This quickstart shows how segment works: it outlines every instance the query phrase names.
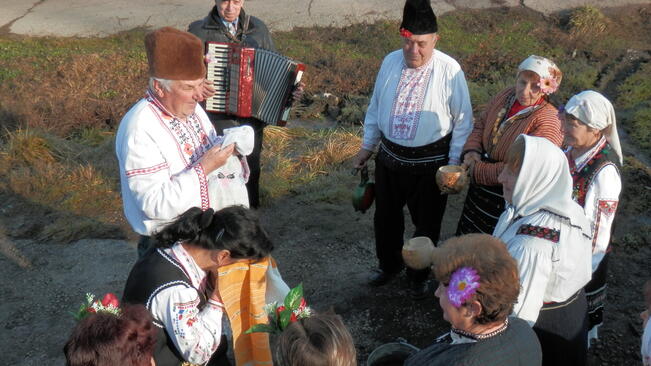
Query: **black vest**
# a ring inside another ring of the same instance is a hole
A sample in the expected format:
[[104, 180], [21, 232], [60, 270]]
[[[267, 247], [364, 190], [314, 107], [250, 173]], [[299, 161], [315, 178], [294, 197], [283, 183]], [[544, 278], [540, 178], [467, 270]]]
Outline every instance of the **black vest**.
[[[192, 287], [190, 279], [178, 262], [168, 255], [162, 249], [150, 249], [143, 257], [136, 262], [130, 273], [126, 283], [122, 299], [123, 303], [142, 304], [150, 311], [151, 302], [154, 297], [163, 290], [173, 286], [179, 286]], [[154, 319], [154, 323], [159, 329], [154, 354], [154, 358], [157, 366], [178, 366], [184, 361], [166, 330], [163, 324]], [[207, 301], [205, 294], [200, 293], [200, 309]]]
[[619, 163], [618, 158], [609, 143], [605, 143], [602, 149], [588, 162], [585, 165], [580, 171], [576, 171], [572, 158], [569, 158], [570, 162], [570, 168], [573, 181], [573, 191], [572, 195], [573, 199], [583, 207], [585, 206], [585, 199], [588, 189], [595, 177], [601, 170], [604, 167], [611, 164], [617, 168]]

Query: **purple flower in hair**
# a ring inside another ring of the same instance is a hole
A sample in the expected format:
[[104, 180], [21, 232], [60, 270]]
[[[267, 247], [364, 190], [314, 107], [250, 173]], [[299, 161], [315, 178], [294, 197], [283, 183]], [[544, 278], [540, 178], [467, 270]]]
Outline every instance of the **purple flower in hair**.
[[447, 289], [447, 295], [452, 305], [458, 308], [475, 293], [480, 284], [479, 282], [480, 278], [476, 270], [470, 267], [463, 267], [458, 269], [452, 274], [450, 282]]

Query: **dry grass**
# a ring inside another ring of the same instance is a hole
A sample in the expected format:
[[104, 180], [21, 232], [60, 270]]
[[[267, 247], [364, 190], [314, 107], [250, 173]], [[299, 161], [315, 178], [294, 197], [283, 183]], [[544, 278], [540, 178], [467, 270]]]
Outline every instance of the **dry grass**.
[[337, 130], [333, 131], [329, 131], [325, 137], [318, 139], [322, 141], [322, 145], [314, 148], [308, 149], [304, 156], [299, 159], [304, 165], [309, 176], [313, 176], [317, 174], [326, 174], [328, 167], [339, 164], [355, 155], [359, 150], [361, 143], [360, 131], [353, 132], [342, 130]]
[[608, 29], [608, 18], [597, 8], [591, 5], [587, 5], [574, 10], [572, 13], [569, 20], [570, 32], [573, 36], [584, 36], [597, 37]]
[[284, 128], [270, 127], [265, 129], [265, 148], [263, 152], [263, 165], [261, 181], [263, 199], [274, 199], [292, 192], [299, 186], [310, 183], [320, 175], [326, 175], [357, 152], [361, 143], [361, 129], [357, 128], [352, 130], [344, 128], [322, 131], [316, 131], [299, 128]]
[[[113, 142], [115, 130], [122, 116], [143, 93], [146, 82], [146, 63], [142, 40], [144, 32], [138, 30], [102, 39], [0, 37], [0, 189], [44, 206], [59, 214], [53, 223], [42, 230], [45, 236], [62, 238], [75, 236], [60, 228], [74, 227], [85, 235], [111, 235], [112, 225], [123, 223]], [[582, 7], [573, 12], [567, 24], [555, 17], [542, 18], [539, 14], [521, 9], [468, 11], [450, 13], [440, 17], [441, 39], [437, 47], [459, 61], [467, 77], [476, 112], [502, 87], [513, 83], [515, 69], [520, 61], [532, 53], [553, 58], [566, 73], [558, 98], [564, 99], [583, 89], [601, 90], [598, 83], [617, 68], [609, 66], [627, 58], [627, 48], [647, 50], [651, 24], [643, 13], [614, 18], [591, 7]], [[326, 110], [336, 110], [337, 120], [348, 126], [358, 124], [363, 118], [379, 65], [387, 53], [401, 46], [397, 22], [381, 22], [374, 24], [360, 24], [341, 29], [325, 27], [305, 28], [273, 34], [280, 52], [308, 64], [306, 97], [294, 111], [320, 119]], [[270, 127], [265, 129], [265, 147], [262, 160], [262, 196], [266, 201], [307, 189], [342, 173], [341, 165], [356, 152], [360, 144], [361, 130], [343, 128], [330, 131]], [[637, 71], [613, 97], [623, 94], [628, 103], [620, 103], [621, 126], [633, 125], [648, 118], [648, 111], [637, 108], [647, 94], [643, 87], [646, 74]], [[333, 93], [337, 102], [316, 101], [325, 92]], [[634, 140], [648, 150], [648, 138]]]
[[46, 164], [56, 162], [55, 153], [44, 137], [37, 134], [32, 130], [28, 129], [19, 129], [14, 131], [7, 131], [6, 136], [7, 143], [3, 150], [2, 155], [6, 161], [8, 166], [19, 166], [24, 165], [33, 166], [41, 164]]
[[60, 210], [77, 215], [100, 219], [105, 222], [115, 224], [119, 222], [115, 220], [121, 211], [121, 202], [119, 194], [109, 179], [96, 172], [95, 168], [89, 165], [69, 166], [55, 162], [53, 163], [41, 163], [31, 166], [24, 166], [12, 169], [6, 176], [8, 189], [30, 201], [43, 205], [52, 209]]

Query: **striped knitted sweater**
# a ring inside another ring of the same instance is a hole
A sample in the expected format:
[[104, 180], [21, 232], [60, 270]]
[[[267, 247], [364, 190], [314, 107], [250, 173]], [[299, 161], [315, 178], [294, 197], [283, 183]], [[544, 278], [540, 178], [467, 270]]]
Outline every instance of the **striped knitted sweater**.
[[474, 127], [463, 148], [464, 153], [470, 151], [475, 151], [481, 154], [487, 153], [490, 160], [497, 161], [493, 163], [486, 161], [478, 162], [475, 166], [473, 172], [474, 181], [479, 185], [493, 186], [500, 185], [497, 178], [504, 166], [503, 162], [510, 146], [518, 135], [523, 134], [534, 136], [545, 137], [558, 146], [563, 142], [563, 135], [557, 109], [551, 103], [544, 101], [531, 111], [525, 113], [506, 123], [501, 133], [494, 144], [495, 126], [503, 108], [510, 109], [511, 105], [506, 105], [511, 101], [515, 91], [515, 87], [509, 87], [501, 92], [491, 100], [486, 109], [475, 123]]

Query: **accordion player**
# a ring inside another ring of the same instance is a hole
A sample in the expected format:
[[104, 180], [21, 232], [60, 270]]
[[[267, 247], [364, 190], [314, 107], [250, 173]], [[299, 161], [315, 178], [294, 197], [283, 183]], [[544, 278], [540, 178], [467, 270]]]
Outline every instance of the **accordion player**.
[[292, 93], [295, 86], [299, 84], [305, 69], [305, 64], [295, 62], [275, 52], [258, 48], [247, 47], [233, 43], [207, 42], [208, 63], [207, 68], [207, 79], [212, 81], [215, 89], [215, 94], [206, 100], [206, 110], [210, 112], [221, 113], [242, 117], [253, 117], [267, 124], [285, 126], [291, 109]]

